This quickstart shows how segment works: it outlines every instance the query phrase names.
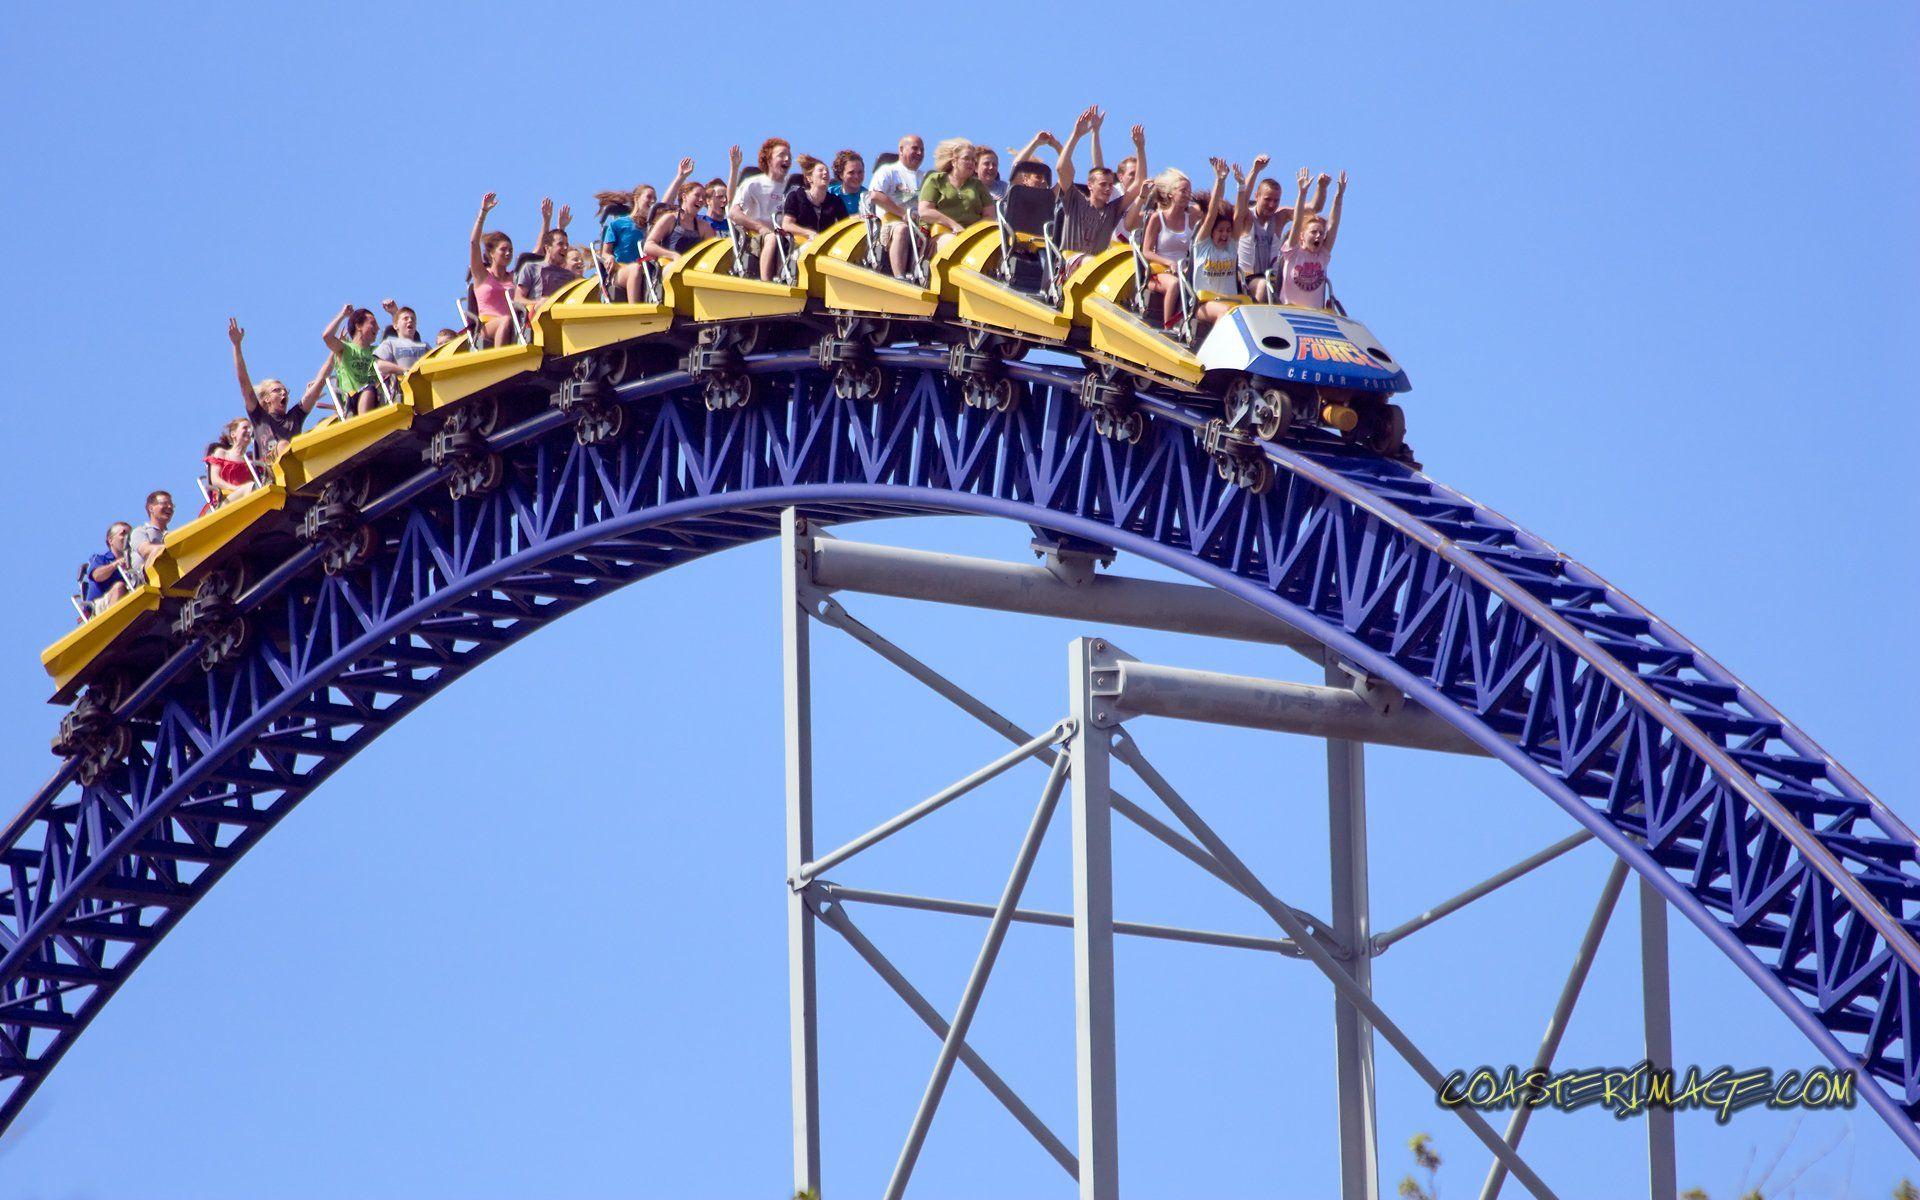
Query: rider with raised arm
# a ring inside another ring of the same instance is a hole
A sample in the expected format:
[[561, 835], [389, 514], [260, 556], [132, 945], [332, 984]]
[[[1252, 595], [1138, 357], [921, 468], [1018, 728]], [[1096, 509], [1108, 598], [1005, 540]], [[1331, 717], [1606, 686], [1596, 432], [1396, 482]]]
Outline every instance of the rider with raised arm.
[[231, 317], [228, 328], [237, 380], [243, 397], [243, 410], [252, 425], [254, 459], [262, 463], [272, 463], [292, 438], [300, 432], [324, 388], [324, 380], [333, 362], [330, 358], [307, 386], [298, 404], [289, 408], [289, 389], [277, 378], [266, 378], [256, 385], [251, 379], [242, 348], [245, 330]]
[[395, 379], [409, 371], [431, 348], [420, 338], [416, 313], [410, 307], [400, 306], [391, 298], [381, 301], [381, 308], [388, 314], [391, 324], [374, 347], [376, 368], [384, 378]]
[[[1097, 130], [1104, 116], [1096, 106], [1089, 106], [1076, 120], [1067, 142], [1060, 148], [1056, 186], [1063, 210], [1061, 246], [1068, 275], [1088, 256], [1109, 246], [1128, 212], [1129, 200], [1117, 194], [1115, 171], [1100, 164], [1097, 153], [1088, 174], [1085, 194], [1077, 186], [1073, 154], [1080, 140]], [[1136, 145], [1144, 146], [1144, 129], [1134, 126]]]
[[[1238, 186], [1232, 208], [1224, 206], [1222, 193], [1228, 166], [1217, 157], [1210, 160], [1215, 172], [1215, 181], [1195, 239], [1192, 284], [1197, 304], [1195, 335], [1200, 334], [1237, 305], [1249, 302], [1241, 287], [1234, 232], [1247, 215], [1248, 177], [1236, 163], [1230, 168]], [[1256, 158], [1256, 172], [1266, 159]]]
[[510, 289], [512, 282], [509, 266], [514, 255], [511, 237], [500, 231], [484, 233], [486, 217], [498, 203], [496, 193], [488, 192], [483, 196], [470, 238], [470, 276], [476, 309], [475, 315], [481, 324], [481, 338], [488, 347], [504, 346], [512, 336], [514, 327]]
[[374, 408], [378, 400], [375, 359], [371, 350], [380, 324], [370, 309], [358, 308], [348, 301], [323, 329], [322, 339], [335, 358], [335, 379], [343, 404], [351, 404], [354, 415], [365, 414]]
[[[1346, 173], [1341, 171], [1328, 217], [1315, 213], [1296, 220], [1280, 256], [1280, 303], [1322, 308], [1330, 307], [1331, 295], [1327, 269], [1339, 227], [1347, 181]], [[1307, 167], [1298, 172], [1299, 194], [1295, 211], [1306, 210], [1306, 193], [1311, 173]], [[1323, 173], [1319, 176], [1321, 191], [1325, 190], [1330, 177]]]
[[[650, 257], [663, 262], [674, 260], [705, 239], [715, 236], [715, 230], [700, 211], [707, 202], [706, 186], [695, 184], [681, 191], [678, 204], [671, 209], [662, 212], [647, 233], [644, 252]], [[638, 293], [630, 290], [629, 295], [637, 298]]]

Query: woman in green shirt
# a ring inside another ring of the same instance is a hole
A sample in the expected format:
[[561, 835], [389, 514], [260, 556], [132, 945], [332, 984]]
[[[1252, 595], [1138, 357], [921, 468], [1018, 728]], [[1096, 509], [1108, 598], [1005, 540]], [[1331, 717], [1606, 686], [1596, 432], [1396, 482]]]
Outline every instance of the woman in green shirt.
[[921, 222], [928, 227], [932, 243], [936, 247], [942, 239], [980, 221], [990, 212], [993, 202], [987, 187], [976, 173], [979, 148], [964, 138], [949, 138], [938, 144], [934, 154], [935, 169], [923, 181], [919, 195], [918, 215]]

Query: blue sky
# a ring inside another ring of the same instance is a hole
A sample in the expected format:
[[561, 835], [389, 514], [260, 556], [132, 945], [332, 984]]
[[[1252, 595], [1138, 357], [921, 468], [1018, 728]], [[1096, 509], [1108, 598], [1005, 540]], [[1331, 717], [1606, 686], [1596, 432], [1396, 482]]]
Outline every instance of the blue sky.
[[[1336, 274], [1345, 301], [1411, 369], [1411, 434], [1431, 472], [1517, 519], [1623, 586], [1759, 689], [1914, 823], [1914, 470], [1916, 12], [1909, 5], [1791, 6], [1214, 6], [1199, 18], [1124, 1], [1081, 16], [989, 1], [932, 21], [908, 54], [882, 9], [852, 10], [832, 29], [801, 8], [416, 6], [397, 11], [107, 5], [14, 11], [0, 40], [0, 223], [16, 246], [16, 356], [0, 387], [14, 432], [0, 480], [15, 568], [0, 630], [0, 769], [22, 801], [53, 766], [38, 649], [64, 631], [71, 566], [154, 485], [188, 495], [200, 448], [235, 405], [223, 322], [238, 314], [256, 373], [306, 378], [328, 313], [391, 295], [446, 323], [479, 194], [498, 190], [504, 227], [526, 239], [543, 193], [586, 210], [592, 190], [666, 180], [681, 153], [720, 173], [727, 145], [781, 132], [806, 152], [886, 149], [903, 130], [1014, 146], [1093, 102], [1148, 127], [1150, 162], [1200, 171], [1210, 153], [1351, 174]], [[121, 992], [0, 1145], [0, 1197], [784, 1196], [788, 1162], [775, 557], [765, 545], [685, 568], [582, 612], [462, 682], [347, 767], [230, 875]], [[1157, 943], [1121, 947], [1122, 1174], [1129, 1195], [1331, 1195], [1330, 992], [1305, 964]], [[1443, 1065], [1516, 1062], [1531, 1055], [1607, 866], [1592, 846], [1393, 949], [1375, 965], [1380, 1000]], [[1375, 927], [1386, 927], [1571, 829], [1554, 806], [1491, 765], [1376, 751], [1370, 758]], [[818, 633], [820, 840], [833, 845], [999, 753], [995, 742], [835, 633]], [[1137, 736], [1280, 891], [1312, 908], [1325, 903], [1321, 752], [1282, 738], [1157, 723]], [[851, 954], [823, 940], [828, 1196], [875, 1192], [895, 1157], [936, 1045]], [[1866, 1112], [1680, 1120], [1682, 1183], [1728, 1197], [1784, 1148], [1767, 1193], [1814, 1158], [1795, 1194], [1879, 1197], [1914, 1164]], [[1064, 645], [1089, 627], [852, 598], [850, 609], [1032, 725], [1061, 714]], [[975, 1043], [1059, 1130], [1073, 1128], [1068, 935], [1016, 929], [986, 997]], [[996, 895], [1041, 778], [1018, 773], [837, 874], [842, 882], [983, 899]], [[1692, 928], [1675, 924], [1676, 1053], [1682, 1062], [1806, 1067], [1815, 1054]], [[1064, 1181], [977, 1085], [959, 1076], [934, 1126], [912, 1195], [1060, 1195]], [[1642, 1126], [1592, 1113], [1536, 1118], [1526, 1144], [1565, 1197], [1634, 1195]], [[1257, 918], [1151, 842], [1118, 845], [1121, 916], [1262, 932]], [[1637, 1059], [1634, 914], [1622, 906], [1562, 1055], [1589, 1066]], [[1448, 1194], [1478, 1187], [1486, 1157], [1381, 1045], [1383, 1172], [1390, 1193], [1416, 1130], [1439, 1137]], [[983, 928], [971, 920], [873, 911], [861, 923], [940, 1006], [957, 998]], [[1106, 630], [1133, 654], [1186, 665], [1304, 677], [1285, 652]], [[1021, 558], [1024, 529], [956, 520], [867, 527], [850, 536]], [[1030, 899], [1067, 906], [1064, 824], [1046, 846]]]

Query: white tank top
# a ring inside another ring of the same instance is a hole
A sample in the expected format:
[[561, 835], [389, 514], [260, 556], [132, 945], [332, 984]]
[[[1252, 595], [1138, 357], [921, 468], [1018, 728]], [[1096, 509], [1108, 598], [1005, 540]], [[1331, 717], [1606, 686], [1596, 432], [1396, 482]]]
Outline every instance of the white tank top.
[[1191, 238], [1190, 215], [1183, 215], [1183, 219], [1190, 223], [1178, 230], [1171, 228], [1163, 211], [1160, 222], [1154, 252], [1162, 257], [1175, 262], [1182, 260], [1186, 254], [1189, 247]]

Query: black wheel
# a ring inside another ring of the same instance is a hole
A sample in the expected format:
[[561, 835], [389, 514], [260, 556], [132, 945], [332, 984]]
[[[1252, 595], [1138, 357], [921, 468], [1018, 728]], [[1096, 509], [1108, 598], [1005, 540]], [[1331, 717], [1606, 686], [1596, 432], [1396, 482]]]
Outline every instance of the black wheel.
[[1007, 361], [1019, 361], [1024, 359], [1031, 348], [1029, 344], [1023, 340], [1016, 338], [1002, 336], [998, 338], [998, 347], [1001, 357]]
[[730, 340], [735, 351], [743, 356], [757, 354], [763, 349], [766, 341], [766, 328], [761, 322], [754, 321], [738, 323], [728, 326]]
[[1243, 487], [1255, 494], [1264, 494], [1271, 486], [1273, 479], [1273, 468], [1271, 462], [1264, 458], [1260, 458], [1247, 463], [1244, 475]]
[[1214, 458], [1215, 474], [1224, 481], [1234, 478], [1236, 471], [1233, 461], [1224, 455]]
[[965, 332], [964, 341], [967, 348], [979, 352], [986, 352], [993, 348], [997, 336], [986, 330], [970, 327]]
[[626, 381], [632, 368], [631, 357], [624, 349], [615, 349], [604, 352], [602, 359], [604, 366], [602, 377], [609, 386], [617, 387]]
[[889, 345], [893, 336], [892, 322], [882, 317], [866, 320], [864, 334], [870, 345], [877, 347]]
[[[504, 476], [504, 459], [498, 454], [489, 454], [483, 461], [476, 473], [477, 491], [482, 492], [492, 491], [500, 483]], [[360, 532], [362, 558], [370, 555], [375, 541], [372, 528], [363, 526]]]
[[878, 400], [883, 396], [886, 385], [886, 377], [884, 369], [878, 363], [871, 363], [855, 370], [853, 392], [855, 398], [866, 400]]
[[986, 390], [986, 397], [994, 411], [1001, 413], [1011, 412], [1019, 400], [1019, 386], [1014, 380], [1004, 377], [993, 381]]
[[1143, 439], [1145, 430], [1145, 418], [1143, 413], [1135, 410], [1124, 414], [1119, 423], [1120, 436], [1130, 444], [1137, 444]]

